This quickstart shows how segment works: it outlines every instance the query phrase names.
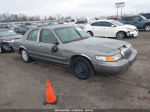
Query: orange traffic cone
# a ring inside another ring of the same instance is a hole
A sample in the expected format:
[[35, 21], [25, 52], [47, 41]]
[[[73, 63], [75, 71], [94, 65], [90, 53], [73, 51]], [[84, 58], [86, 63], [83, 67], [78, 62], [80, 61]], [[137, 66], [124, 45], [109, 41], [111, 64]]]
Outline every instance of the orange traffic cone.
[[57, 102], [56, 103], [57, 100], [55, 94], [53, 90], [52, 85], [49, 80], [46, 82], [46, 98], [44, 102], [43, 103], [44, 105], [49, 104], [56, 104]]

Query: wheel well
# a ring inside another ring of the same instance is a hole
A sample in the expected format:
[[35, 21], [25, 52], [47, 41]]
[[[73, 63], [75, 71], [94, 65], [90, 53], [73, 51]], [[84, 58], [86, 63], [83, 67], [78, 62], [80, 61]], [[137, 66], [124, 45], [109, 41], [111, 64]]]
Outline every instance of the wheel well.
[[79, 55], [75, 55], [71, 57], [69, 61], [71, 68], [72, 66], [72, 64], [75, 59], [79, 57], [81, 57], [89, 61], [93, 68], [94, 69], [93, 65], [91, 61], [91, 60], [84, 56]]
[[19, 54], [21, 54], [21, 51], [25, 49], [23, 48], [19, 48]]
[[94, 35], [92, 31], [86, 31], [92, 33], [92, 35]]
[[123, 31], [119, 31], [116, 33], [116, 37], [118, 33], [122, 32], [126, 35], [124, 36], [127, 36], [127, 32]]

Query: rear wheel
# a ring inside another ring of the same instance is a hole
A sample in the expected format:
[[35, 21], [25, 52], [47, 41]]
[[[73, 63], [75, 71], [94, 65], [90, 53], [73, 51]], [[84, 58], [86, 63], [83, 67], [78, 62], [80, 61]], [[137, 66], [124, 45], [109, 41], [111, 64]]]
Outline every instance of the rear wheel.
[[3, 47], [0, 46], [0, 53], [3, 53]]
[[149, 32], [150, 30], [150, 25], [146, 25], [145, 27], [145, 31]]
[[92, 32], [90, 31], [87, 32], [91, 37], [94, 36]]
[[91, 62], [86, 59], [82, 57], [80, 57], [76, 58], [73, 62], [73, 66], [72, 64], [73, 70], [73, 71], [77, 78], [78, 77], [80, 79], [85, 80], [89, 78], [94, 75], [94, 70], [92, 64], [90, 63]]
[[21, 56], [23, 61], [27, 63], [32, 61], [31, 60], [31, 59], [26, 50], [23, 49], [21, 52]]
[[118, 32], [116, 35], [117, 39], [121, 39], [125, 38], [126, 35], [125, 32]]

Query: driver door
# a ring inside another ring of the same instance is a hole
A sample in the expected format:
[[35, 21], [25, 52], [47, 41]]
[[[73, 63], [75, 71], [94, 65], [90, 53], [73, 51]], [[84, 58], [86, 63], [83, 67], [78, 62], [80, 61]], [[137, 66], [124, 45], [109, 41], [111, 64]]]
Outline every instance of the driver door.
[[103, 23], [103, 36], [106, 37], [114, 37], [114, 36], [116, 33], [116, 27], [112, 27], [113, 24], [109, 22], [105, 21]]
[[[49, 29], [41, 29], [39, 39], [39, 44], [38, 46], [40, 58], [42, 58], [42, 59], [51, 61], [60, 63], [64, 63], [65, 62], [65, 58], [63, 56], [61, 49], [59, 49], [59, 46], [61, 45], [55, 45], [55, 43], [59, 41], [57, 39], [51, 30]], [[56, 52], [52, 52], [53, 47], [57, 47], [57, 51]]]

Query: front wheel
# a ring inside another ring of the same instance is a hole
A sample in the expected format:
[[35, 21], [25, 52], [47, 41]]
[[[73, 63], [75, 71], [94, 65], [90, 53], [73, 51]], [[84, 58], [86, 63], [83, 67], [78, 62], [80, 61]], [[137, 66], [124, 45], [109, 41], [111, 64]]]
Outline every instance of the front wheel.
[[0, 53], [3, 53], [3, 49], [0, 45]]
[[121, 39], [125, 38], [126, 34], [123, 32], [118, 32], [116, 35], [117, 39]]
[[32, 61], [31, 60], [31, 59], [28, 54], [26, 50], [22, 50], [21, 53], [22, 60], [27, 63]]
[[73, 61], [73, 71], [77, 78], [78, 77], [80, 79], [85, 80], [89, 78], [94, 75], [94, 70], [92, 64], [90, 63], [91, 62], [86, 59], [82, 57], [79, 57], [77, 58]]
[[146, 25], [145, 27], [145, 31], [149, 32], [150, 30], [150, 25]]

